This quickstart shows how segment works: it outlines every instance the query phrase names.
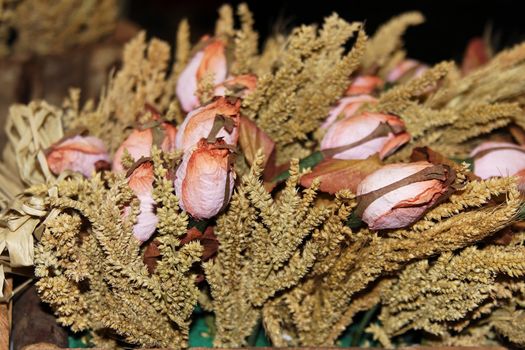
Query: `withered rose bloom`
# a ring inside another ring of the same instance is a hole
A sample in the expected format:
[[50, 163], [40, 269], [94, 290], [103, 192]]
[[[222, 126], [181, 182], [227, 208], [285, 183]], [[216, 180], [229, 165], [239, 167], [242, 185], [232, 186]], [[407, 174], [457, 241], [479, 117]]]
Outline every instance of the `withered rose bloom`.
[[416, 60], [412, 59], [405, 59], [396, 65], [388, 74], [387, 78], [387, 82], [392, 83], [407, 81], [420, 76], [430, 67]]
[[332, 157], [338, 159], [365, 159], [372, 155], [378, 153], [381, 159], [391, 154], [401, 146], [410, 140], [410, 136], [406, 131], [404, 122], [399, 117], [387, 114], [366, 112], [359, 115], [346, 118], [334, 123], [327, 131], [321, 142], [321, 151], [328, 157]]
[[228, 144], [233, 145], [237, 144], [239, 134], [238, 130], [240, 114], [240, 100], [235, 98], [223, 97], [217, 97], [211, 102], [189, 113], [179, 128], [176, 138], [176, 148], [187, 151], [197, 144], [203, 138], [222, 138]]
[[140, 202], [140, 212], [137, 216], [137, 221], [133, 228], [133, 235], [142, 242], [147, 241], [155, 231], [158, 222], [158, 218], [155, 213], [155, 202], [152, 195], [154, 175], [153, 170], [153, 165], [151, 161], [145, 161], [139, 164], [138, 162], [134, 169], [130, 169], [128, 180], [129, 185]]
[[456, 176], [454, 170], [447, 165], [435, 164], [423, 161], [406, 164], [392, 164], [384, 166], [366, 177], [357, 187], [358, 203], [356, 211], [372, 230], [404, 228], [415, 222], [431, 208], [448, 197], [453, 191], [452, 185]]
[[487, 179], [491, 177], [502, 177], [513, 176], [525, 168], [525, 147], [507, 142], [484, 142], [474, 149], [470, 155], [473, 159], [474, 163], [474, 173], [482, 179]]
[[357, 76], [352, 82], [346, 91], [344, 95], [350, 96], [362, 94], [371, 94], [377, 89], [382, 87], [384, 83], [382, 79], [376, 76], [370, 75], [366, 75], [362, 76]]
[[227, 91], [231, 92], [233, 96], [242, 98], [246, 96], [255, 90], [257, 83], [257, 78], [255, 75], [248, 74], [244, 75], [241, 75], [228, 79], [215, 87], [214, 94], [216, 96], [226, 96]]
[[207, 139], [202, 139], [193, 149], [185, 153], [183, 159], [176, 172], [176, 177], [174, 182], [176, 195], [179, 199], [179, 206], [196, 219], [205, 219], [213, 217], [221, 211], [227, 204], [231, 197], [234, 185], [234, 173], [231, 166], [231, 152], [224, 141], [220, 139], [213, 143], [208, 143]]
[[77, 136], [66, 139], [50, 147], [46, 152], [46, 158], [50, 171], [56, 175], [66, 170], [82, 173], [85, 177], [90, 177], [95, 170], [99, 168], [106, 168], [110, 163], [110, 158], [103, 141], [95, 137], [89, 136]]
[[201, 40], [204, 47], [193, 56], [187, 66], [181, 73], [177, 82], [176, 93], [183, 109], [188, 112], [200, 105], [199, 99], [197, 95], [198, 83], [207, 75], [213, 74], [214, 86], [221, 83], [227, 78], [227, 63], [225, 51], [225, 43], [218, 39], [211, 39], [206, 37]]
[[369, 95], [364, 94], [355, 96], [345, 97], [339, 100], [336, 106], [330, 110], [328, 116], [321, 126], [321, 128], [327, 128], [335, 122], [340, 115], [346, 118], [353, 116], [359, 109], [363, 104], [368, 103], [376, 103], [377, 99]]
[[116, 172], [123, 172], [122, 158], [126, 149], [136, 162], [138, 160], [142, 157], [147, 157], [151, 156], [151, 150], [154, 144], [156, 145], [165, 152], [173, 151], [175, 148], [175, 140], [177, 132], [177, 128], [169, 123], [161, 123], [153, 122], [154, 126], [137, 129], [134, 129], [128, 137], [117, 150], [114, 157], [113, 166], [112, 170]]

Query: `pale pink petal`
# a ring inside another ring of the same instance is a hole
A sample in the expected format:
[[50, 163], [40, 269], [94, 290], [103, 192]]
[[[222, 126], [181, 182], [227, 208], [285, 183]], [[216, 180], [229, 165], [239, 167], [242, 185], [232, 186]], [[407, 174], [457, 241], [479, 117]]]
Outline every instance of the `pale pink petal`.
[[[471, 153], [471, 155], [474, 159], [474, 173], [482, 179], [487, 179], [491, 177], [505, 177], [514, 175], [521, 170], [525, 168], [525, 148], [521, 146], [510, 143], [502, 142], [485, 142], [474, 149]], [[479, 152], [490, 151], [480, 157]], [[506, 148], [504, 149], [497, 149], [499, 148]]]
[[199, 100], [196, 94], [198, 86], [197, 71], [205, 54], [201, 51], [194, 55], [187, 67], [182, 71], [178, 79], [176, 87], [176, 94], [182, 107], [183, 111], [191, 111], [200, 104]]
[[137, 196], [140, 202], [140, 212], [137, 216], [137, 222], [133, 228], [133, 234], [139, 241], [144, 242], [148, 240], [152, 236], [156, 229], [158, 222], [158, 218], [154, 211], [155, 203], [151, 195], [143, 195]]

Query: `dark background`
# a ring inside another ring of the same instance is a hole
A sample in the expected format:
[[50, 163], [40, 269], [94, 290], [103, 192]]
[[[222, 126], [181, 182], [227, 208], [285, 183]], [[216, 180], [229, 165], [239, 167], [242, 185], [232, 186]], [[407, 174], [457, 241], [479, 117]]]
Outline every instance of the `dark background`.
[[[379, 25], [399, 13], [411, 10], [420, 10], [427, 19], [425, 24], [409, 29], [405, 37], [406, 46], [409, 56], [432, 64], [447, 59], [460, 59], [466, 44], [470, 38], [482, 35], [487, 26], [491, 26], [493, 42], [496, 49], [508, 47], [525, 39], [525, 1], [482, 1], [461, 0], [451, 1], [425, 0], [372, 1], [350, 0], [313, 0], [289, 1], [246, 1], [254, 14], [257, 29], [263, 38], [274, 29], [274, 23], [279, 22], [289, 29], [299, 24], [321, 22], [323, 17], [335, 12], [348, 21], [366, 21], [366, 29], [369, 34], [373, 33]], [[213, 32], [217, 9], [226, 1], [212, 0], [193, 0], [189, 1], [165, 0], [130, 0], [125, 5], [126, 16], [148, 30], [149, 35], [157, 36], [172, 43], [174, 39], [178, 22], [184, 17], [189, 18], [193, 41], [204, 34]], [[234, 5], [242, 1], [228, 1]]]

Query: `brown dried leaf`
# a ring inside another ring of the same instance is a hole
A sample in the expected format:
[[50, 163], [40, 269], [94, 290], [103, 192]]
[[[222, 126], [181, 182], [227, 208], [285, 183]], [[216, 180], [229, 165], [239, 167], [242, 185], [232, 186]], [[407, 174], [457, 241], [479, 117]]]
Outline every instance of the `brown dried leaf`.
[[461, 71], [465, 75], [473, 71], [487, 63], [491, 58], [491, 54], [490, 49], [487, 44], [482, 38], [478, 37], [470, 40], [465, 51], [462, 63]]
[[275, 148], [275, 143], [270, 137], [251, 120], [245, 117], [241, 117], [239, 129], [239, 144], [248, 163], [252, 165], [256, 154], [259, 149], [262, 149], [265, 157], [262, 166], [265, 167]]
[[212, 226], [208, 226], [203, 233], [195, 227], [190, 228], [185, 236], [181, 240], [182, 245], [189, 243], [189, 242], [198, 240], [204, 248], [202, 255], [202, 261], [206, 261], [210, 259], [216, 255], [218, 248], [219, 243], [216, 237]]
[[150, 274], [153, 274], [157, 265], [157, 261], [160, 256], [160, 251], [158, 247], [158, 241], [154, 240], [149, 243], [146, 247], [145, 251], [144, 252], [143, 260]]
[[377, 155], [363, 160], [350, 160], [328, 159], [323, 161], [316, 166], [311, 173], [304, 175], [301, 179], [301, 185], [305, 187], [310, 187], [315, 178], [319, 178], [321, 182], [320, 187], [320, 191], [334, 194], [343, 189], [348, 189], [355, 193], [358, 185], [364, 177], [383, 166]]

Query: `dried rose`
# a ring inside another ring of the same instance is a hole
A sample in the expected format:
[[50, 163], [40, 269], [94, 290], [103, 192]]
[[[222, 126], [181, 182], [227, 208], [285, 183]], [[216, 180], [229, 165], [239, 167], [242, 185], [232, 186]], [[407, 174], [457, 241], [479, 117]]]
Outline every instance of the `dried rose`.
[[328, 116], [321, 126], [321, 128], [327, 128], [334, 123], [337, 119], [339, 115], [344, 115], [342, 116], [346, 118], [354, 115], [364, 103], [376, 103], [377, 99], [369, 95], [359, 95], [355, 96], [345, 97], [339, 100], [336, 106], [330, 110]]
[[175, 148], [175, 140], [177, 132], [177, 128], [169, 123], [163, 123], [151, 122], [154, 124], [149, 127], [145, 128], [134, 129], [128, 137], [117, 150], [114, 157], [113, 166], [112, 170], [116, 172], [123, 172], [124, 168], [122, 164], [122, 158], [126, 149], [135, 161], [139, 160], [142, 157], [150, 157], [153, 145], [156, 144], [161, 149], [166, 152], [173, 151]]
[[382, 87], [384, 83], [382, 79], [376, 76], [370, 75], [363, 76], [357, 76], [352, 82], [344, 94], [348, 96], [363, 94], [371, 94], [377, 89]]
[[249, 94], [255, 90], [257, 83], [257, 78], [255, 75], [248, 74], [244, 75], [241, 75], [231, 78], [216, 86], [214, 92], [215, 96], [226, 96], [227, 91], [231, 92], [236, 97], [245, 97]]
[[225, 207], [231, 198], [234, 184], [234, 173], [231, 167], [231, 153], [224, 141], [219, 139], [214, 143], [209, 143], [203, 138], [193, 149], [185, 153], [176, 173], [176, 177], [174, 182], [176, 195], [179, 199], [179, 204], [181, 208], [190, 214], [196, 219], [205, 219], [213, 217]]
[[325, 156], [341, 159], [365, 159], [378, 152], [381, 159], [391, 154], [402, 145], [410, 140], [410, 136], [405, 130], [405, 125], [403, 121], [396, 116], [386, 114], [365, 112], [359, 115], [346, 118], [335, 123], [329, 128], [321, 142], [321, 150]]
[[240, 114], [240, 100], [224, 97], [217, 97], [214, 101], [199, 108], [189, 113], [181, 125], [177, 134], [175, 143], [177, 148], [182, 150], [187, 151], [203, 138], [207, 138], [211, 136], [213, 142], [213, 138], [223, 138], [226, 143], [232, 145], [236, 145], [238, 140], [238, 129]]
[[416, 60], [412, 59], [405, 59], [399, 63], [388, 73], [387, 78], [387, 82], [392, 83], [407, 81], [421, 76], [429, 67], [426, 65]]
[[392, 229], [405, 227], [415, 222], [431, 208], [448, 197], [453, 191], [451, 185], [455, 179], [455, 171], [447, 165], [436, 165], [426, 162], [416, 162], [405, 164], [391, 164], [383, 167], [366, 177], [357, 187], [358, 203], [356, 211], [371, 229]]
[[513, 176], [521, 170], [525, 169], [525, 147], [510, 143], [504, 142], [484, 142], [474, 149], [470, 155], [474, 161], [474, 173], [482, 179], [486, 179], [492, 177], [500, 177]]
[[158, 218], [155, 213], [155, 202], [152, 195], [154, 175], [153, 170], [153, 165], [151, 161], [139, 161], [134, 168], [130, 169], [128, 179], [128, 184], [140, 202], [140, 212], [137, 216], [137, 222], [133, 228], [133, 235], [142, 242], [147, 241], [155, 231], [158, 222]]
[[86, 177], [91, 176], [93, 172], [99, 168], [109, 165], [110, 159], [103, 141], [95, 137], [89, 136], [77, 136], [69, 137], [52, 146], [46, 151], [46, 158], [50, 171], [57, 175], [66, 170], [82, 173]]
[[181, 73], [177, 82], [176, 93], [183, 109], [188, 112], [200, 105], [199, 99], [197, 95], [198, 83], [207, 75], [212, 74], [214, 85], [222, 83], [227, 78], [227, 63], [225, 51], [225, 43], [221, 40], [204, 37], [201, 41], [204, 48], [197, 52], [191, 59], [189, 63]]

